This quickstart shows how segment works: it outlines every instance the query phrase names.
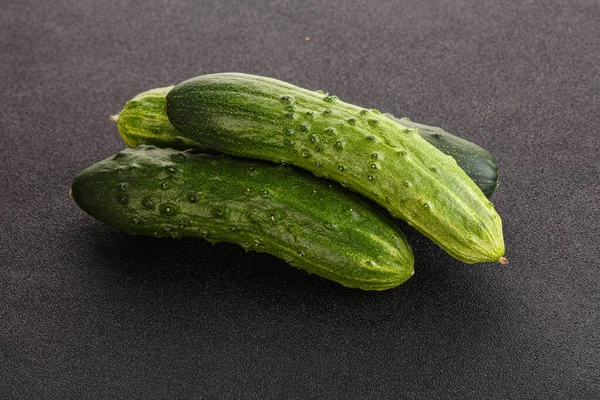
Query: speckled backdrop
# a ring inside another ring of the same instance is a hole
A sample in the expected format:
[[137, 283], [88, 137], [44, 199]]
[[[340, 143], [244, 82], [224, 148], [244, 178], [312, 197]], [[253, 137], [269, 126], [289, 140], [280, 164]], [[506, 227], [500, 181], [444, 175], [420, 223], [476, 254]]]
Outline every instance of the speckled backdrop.
[[[294, 3], [290, 1], [60, 1], [0, 0], [0, 230], [0, 399], [198, 398], [203, 399], [376, 399], [494, 398], [585, 399], [600, 398], [599, 134], [600, 120], [600, 3], [594, 0], [550, 1], [309, 1]], [[455, 260], [402, 223], [416, 256], [416, 275], [401, 287], [380, 293], [351, 290], [294, 269], [278, 259], [223, 243], [214, 247], [200, 240], [164, 240], [128, 236], [102, 225], [78, 209], [68, 194], [72, 178], [82, 169], [124, 148], [113, 123], [108, 118], [140, 91], [177, 82], [201, 74], [228, 71], [253, 73], [281, 79], [311, 89], [324, 89], [347, 101], [445, 128], [489, 149], [499, 160], [502, 182], [493, 199], [503, 220], [509, 264], [466, 265]]]

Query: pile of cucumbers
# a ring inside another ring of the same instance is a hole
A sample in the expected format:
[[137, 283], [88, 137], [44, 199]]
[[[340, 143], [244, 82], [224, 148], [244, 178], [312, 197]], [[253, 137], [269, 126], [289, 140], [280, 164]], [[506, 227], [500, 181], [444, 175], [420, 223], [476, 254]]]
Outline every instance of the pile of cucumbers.
[[104, 223], [128, 233], [164, 237], [199, 237], [208, 241], [237, 243], [247, 250], [270, 253], [297, 267], [355, 289], [384, 290], [400, 285], [414, 274], [414, 258], [408, 242], [398, 227], [382, 210], [407, 222], [455, 258], [466, 263], [505, 261], [501, 220], [489, 199], [498, 184], [498, 169], [494, 157], [483, 148], [438, 129], [344, 102], [322, 91], [310, 91], [275, 79], [239, 73], [221, 73], [200, 76], [169, 87], [154, 89], [135, 96], [113, 120], [117, 122], [120, 135], [129, 148], [82, 171], [75, 177], [71, 189], [72, 197], [83, 210]]

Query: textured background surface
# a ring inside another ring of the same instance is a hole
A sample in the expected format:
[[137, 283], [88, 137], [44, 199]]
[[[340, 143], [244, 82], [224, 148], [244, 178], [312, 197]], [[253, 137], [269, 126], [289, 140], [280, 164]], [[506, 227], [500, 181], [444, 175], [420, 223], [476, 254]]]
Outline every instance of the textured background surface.
[[[145, 2], [4, 0], [0, 17], [0, 182], [0, 398], [403, 398], [600, 398], [599, 138], [600, 116], [600, 3], [596, 1], [414, 1], [309, 2], [269, 1], [253, 7], [244, 2], [149, 1]], [[348, 101], [442, 127], [486, 147], [499, 158], [502, 183], [493, 199], [503, 219], [509, 264], [462, 265], [403, 224], [416, 255], [416, 275], [402, 287], [381, 293], [356, 292], [294, 269], [272, 256], [246, 253], [234, 245], [211, 245], [199, 240], [159, 240], [124, 235], [100, 224], [77, 208], [68, 195], [71, 180], [80, 170], [124, 148], [109, 116], [140, 91], [177, 82], [199, 74], [227, 71], [254, 73], [282, 79], [304, 87], [329, 91]]]

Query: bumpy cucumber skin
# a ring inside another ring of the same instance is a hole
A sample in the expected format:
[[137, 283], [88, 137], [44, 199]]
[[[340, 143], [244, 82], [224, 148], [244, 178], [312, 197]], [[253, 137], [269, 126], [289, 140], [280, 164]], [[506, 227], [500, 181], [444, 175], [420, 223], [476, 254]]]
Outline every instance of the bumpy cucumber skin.
[[182, 150], [193, 149], [209, 153], [212, 151], [201, 146], [196, 142], [182, 137], [169, 121], [165, 112], [166, 95], [174, 86], [153, 89], [140, 93], [126, 103], [116, 120], [119, 132], [125, 144], [129, 147], [133, 148], [143, 145], [152, 145], [163, 148], [170, 148]]
[[375, 110], [369, 110], [340, 101], [337, 97], [307, 90], [274, 79], [238, 73], [222, 73], [196, 77], [176, 85], [167, 95], [166, 110], [169, 120], [184, 137], [226, 154], [261, 159], [298, 166], [312, 172], [317, 176], [332, 179], [380, 204], [395, 217], [403, 219], [437, 244], [452, 256], [466, 263], [499, 261], [505, 252], [501, 220], [490, 201], [450, 156], [445, 155], [419, 136], [415, 130], [404, 127]]
[[[173, 86], [154, 89], [139, 94], [126, 104], [118, 121], [119, 131], [125, 143], [130, 147], [135, 147], [141, 144], [147, 144], [184, 150], [188, 148], [196, 149], [206, 152], [215, 152], [201, 146], [196, 142], [181, 137], [179, 133], [168, 120], [164, 109], [166, 96]], [[498, 183], [498, 167], [495, 159], [490, 152], [473, 143], [453, 135], [438, 127], [434, 127], [414, 122], [407, 118], [396, 118], [391, 114], [385, 113], [389, 117], [409, 128], [418, 128], [417, 133], [440, 151], [454, 158], [458, 164], [477, 185], [487, 197], [491, 197]]]
[[413, 274], [413, 254], [400, 230], [371, 204], [333, 182], [318, 179], [305, 171], [263, 162], [157, 148], [153, 146], [141, 146], [136, 149], [127, 149], [86, 169], [75, 178], [72, 187], [72, 197], [84, 211], [108, 225], [132, 234], [153, 235], [159, 237], [200, 237], [212, 242], [229, 242], [238, 244], [249, 250], [270, 253], [285, 260], [294, 266], [337, 282], [348, 287], [370, 290], [384, 290], [400, 285]]
[[475, 144], [452, 134], [438, 127], [434, 127], [414, 122], [407, 118], [397, 118], [390, 114], [386, 113], [385, 115], [406, 127], [416, 129], [421, 137], [445, 154], [453, 157], [459, 165], [483, 192], [489, 198], [491, 197], [498, 185], [498, 166], [495, 158], [490, 152]]

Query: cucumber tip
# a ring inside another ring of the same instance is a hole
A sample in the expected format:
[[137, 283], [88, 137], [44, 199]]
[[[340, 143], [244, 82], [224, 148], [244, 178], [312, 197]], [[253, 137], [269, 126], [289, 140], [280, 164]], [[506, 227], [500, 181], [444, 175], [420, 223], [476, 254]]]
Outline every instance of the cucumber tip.
[[507, 258], [503, 257], [499, 257], [501, 258], [497, 261], [501, 262], [499, 263], [504, 265], [507, 264], [509, 262]]
[[113, 122], [118, 122], [119, 116], [119, 114], [115, 114], [117, 115], [112, 115], [108, 118]]

